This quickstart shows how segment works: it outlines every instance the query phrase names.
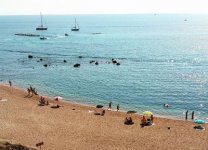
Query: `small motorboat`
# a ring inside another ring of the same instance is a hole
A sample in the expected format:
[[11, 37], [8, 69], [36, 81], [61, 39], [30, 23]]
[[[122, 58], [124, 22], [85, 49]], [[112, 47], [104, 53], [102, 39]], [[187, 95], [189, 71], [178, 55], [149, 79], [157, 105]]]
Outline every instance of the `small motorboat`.
[[46, 40], [47, 38], [43, 36], [44, 37], [40, 37], [40, 40]]

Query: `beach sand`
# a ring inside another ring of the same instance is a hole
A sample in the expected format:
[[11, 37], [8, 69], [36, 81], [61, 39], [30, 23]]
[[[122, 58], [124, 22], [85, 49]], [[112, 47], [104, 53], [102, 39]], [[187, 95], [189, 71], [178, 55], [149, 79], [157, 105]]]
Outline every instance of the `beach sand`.
[[[154, 150], [158, 149], [165, 150], [178, 150], [182, 149], [187, 150], [208, 150], [208, 124], [202, 125], [207, 129], [203, 131], [198, 131], [192, 128], [196, 125], [189, 121], [176, 120], [160, 118], [155, 118], [154, 121], [155, 125], [141, 128], [140, 125], [140, 116], [135, 114], [131, 115], [135, 124], [129, 126], [124, 124], [124, 120], [127, 114], [123, 112], [110, 111], [106, 110], [105, 116], [94, 115], [93, 113], [89, 113], [89, 110], [94, 111], [101, 112], [101, 109], [65, 102], [59, 104], [64, 106], [57, 109], [50, 108], [57, 104], [52, 100], [50, 100], [50, 105], [46, 106], [38, 106], [39, 96], [34, 96], [29, 98], [25, 97], [27, 92], [16, 88], [12, 88], [5, 85], [0, 85], [0, 96], [1, 98], [8, 101], [0, 101], [0, 139], [8, 139], [25, 145], [29, 145], [35, 147], [36, 143], [44, 141], [42, 149], [47, 150], [102, 150], [106, 149], [111, 150], [140, 150], [138, 149], [144, 150], [149, 149]], [[169, 126], [171, 130], [167, 130]]]

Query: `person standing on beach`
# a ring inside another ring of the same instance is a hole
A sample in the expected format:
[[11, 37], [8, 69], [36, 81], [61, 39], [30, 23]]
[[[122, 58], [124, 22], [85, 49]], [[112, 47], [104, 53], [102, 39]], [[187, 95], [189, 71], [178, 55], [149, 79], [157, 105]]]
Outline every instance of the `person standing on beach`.
[[193, 120], [195, 115], [194, 111], [193, 110], [191, 119]]
[[12, 83], [9, 79], [9, 84], [11, 88], [12, 84]]
[[188, 117], [188, 111], [187, 109], [185, 118], [187, 121]]
[[112, 102], [110, 100], [108, 109], [111, 109], [112, 106]]
[[151, 123], [153, 123], [154, 118], [152, 114], [151, 113], [150, 120], [151, 118]]
[[117, 107], [117, 111], [119, 111], [120, 107], [118, 103]]

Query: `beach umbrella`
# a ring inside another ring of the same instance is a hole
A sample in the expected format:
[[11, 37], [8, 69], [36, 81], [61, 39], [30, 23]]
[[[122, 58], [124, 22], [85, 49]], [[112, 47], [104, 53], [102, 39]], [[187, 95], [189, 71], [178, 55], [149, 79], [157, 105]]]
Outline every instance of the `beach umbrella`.
[[133, 110], [132, 110], [128, 111], [127, 110], [127, 114], [132, 114], [137, 112]]
[[149, 111], [145, 111], [144, 110], [143, 115], [151, 116], [153, 113]]
[[193, 121], [195, 122], [194, 123], [200, 124], [204, 124], [206, 122], [203, 120], [197, 119]]

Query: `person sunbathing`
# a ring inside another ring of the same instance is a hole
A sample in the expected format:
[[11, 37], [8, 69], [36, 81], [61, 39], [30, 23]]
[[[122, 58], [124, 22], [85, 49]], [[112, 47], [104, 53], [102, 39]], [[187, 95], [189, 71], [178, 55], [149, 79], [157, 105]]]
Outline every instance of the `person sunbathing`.
[[105, 114], [105, 110], [103, 110], [101, 114], [101, 116], [104, 116]]
[[126, 116], [124, 124], [129, 125], [135, 124], [134, 123], [131, 117], [127, 118]]
[[141, 126], [145, 126], [147, 123], [147, 121], [144, 115], [141, 120]]

